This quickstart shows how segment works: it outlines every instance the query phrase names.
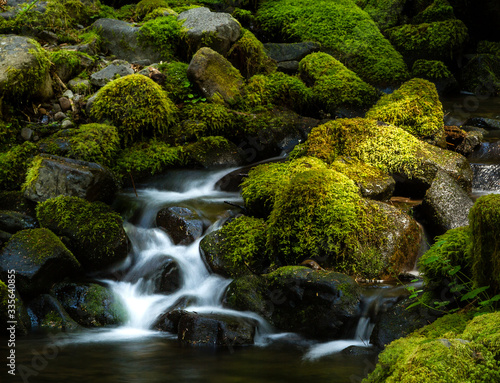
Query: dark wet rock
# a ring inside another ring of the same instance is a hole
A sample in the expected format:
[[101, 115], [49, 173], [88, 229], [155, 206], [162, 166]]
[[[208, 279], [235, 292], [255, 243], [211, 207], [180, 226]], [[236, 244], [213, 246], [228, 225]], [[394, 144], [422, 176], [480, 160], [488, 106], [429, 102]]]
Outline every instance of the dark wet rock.
[[2, 230], [0, 230], [0, 249], [5, 245], [12, 236], [12, 234], [4, 231]]
[[174, 244], [187, 245], [200, 238], [203, 233], [203, 222], [195, 212], [187, 208], [181, 207], [169, 207], [160, 210], [157, 214], [156, 219], [156, 225], [167, 232], [174, 243]]
[[117, 191], [117, 185], [112, 173], [100, 164], [90, 162], [75, 160], [57, 156], [41, 154], [38, 161], [34, 161], [30, 169], [38, 174], [29, 181], [24, 192], [25, 197], [36, 202], [41, 202], [61, 195], [70, 196], [75, 196], [86, 199], [90, 201], [99, 201], [110, 202], [114, 197]]
[[31, 217], [35, 217], [36, 215], [35, 209], [36, 205], [33, 201], [26, 199], [21, 191], [0, 191], [0, 210], [10, 210], [18, 212]]
[[52, 285], [62, 280], [67, 277], [77, 274], [80, 269], [80, 264], [73, 255], [66, 247], [56, 235], [46, 228], [39, 229], [29, 229], [20, 231], [13, 235], [0, 253], [0, 274], [4, 280], [10, 270], [16, 270], [16, 287], [23, 296], [33, 296], [37, 294], [49, 291]]
[[[15, 274], [9, 274], [4, 282], [0, 279], [0, 321], [5, 324], [0, 330], [0, 336], [5, 335], [11, 335], [10, 326], [9, 321], [15, 321], [15, 335], [26, 335], [31, 328], [31, 321], [24, 303], [15, 287]], [[15, 305], [13, 317], [9, 310], [14, 308], [10, 305]]]
[[111, 54], [115, 56], [119, 59], [125, 60], [130, 63], [147, 59], [150, 62], [159, 62], [161, 59], [161, 51], [155, 46], [141, 44], [138, 40], [138, 36], [140, 28], [132, 25], [124, 21], [104, 18], [95, 21], [92, 26], [101, 36], [104, 42], [103, 47]]
[[187, 75], [189, 79], [200, 91], [206, 98], [231, 102], [234, 98], [240, 94], [243, 83], [243, 78], [239, 71], [226, 59], [220, 54], [208, 47], [203, 47], [195, 53], [190, 63], [187, 71]]
[[382, 312], [378, 315], [375, 326], [370, 338], [370, 343], [376, 347], [382, 349], [394, 340], [401, 338], [426, 325], [431, 323], [444, 314], [423, 306], [419, 306], [411, 309], [406, 309], [413, 301], [406, 298], [392, 305], [388, 305], [384, 307]]
[[500, 130], [500, 120], [482, 117], [472, 117], [465, 121], [464, 126], [472, 126], [485, 129], [488, 130]]
[[345, 275], [331, 271], [316, 271], [306, 267], [296, 266], [287, 266], [262, 276], [251, 275], [235, 279], [229, 286], [224, 299], [225, 306], [238, 310], [256, 312], [278, 328], [285, 331], [292, 331], [316, 338], [334, 338], [339, 336], [352, 326], [358, 313], [360, 294], [359, 288], [354, 279]]
[[376, 356], [377, 352], [377, 350], [372, 347], [350, 346], [340, 352], [344, 355], [355, 356], [359, 357], [363, 356], [368, 357], [372, 357]]
[[117, 76], [122, 77], [132, 74], [134, 74], [134, 70], [133, 70], [128, 62], [124, 60], [114, 60], [112, 63], [101, 70], [90, 75], [90, 81], [91, 84], [97, 87], [102, 87], [117, 77]]
[[187, 54], [189, 57], [200, 48], [206, 46], [223, 55], [227, 54], [232, 44], [237, 41], [241, 34], [241, 24], [228, 13], [211, 12], [208, 8], [200, 7], [188, 10], [180, 13], [177, 19], [183, 22], [182, 26], [185, 31], [186, 46], [190, 48]]
[[72, 283], [62, 283], [57, 285], [53, 288], [53, 292], [67, 313], [79, 324], [85, 327], [98, 327], [110, 325], [115, 325], [124, 323], [126, 319], [126, 311], [122, 303], [111, 291], [104, 287], [93, 283], [80, 284]]
[[500, 57], [492, 54], [477, 54], [471, 58], [467, 64], [461, 69], [462, 79], [462, 84], [465, 90], [473, 93], [478, 96], [494, 96], [500, 94]]
[[254, 338], [257, 326], [257, 322], [252, 319], [215, 313], [198, 313], [183, 311], [178, 319], [177, 330], [178, 338], [181, 343], [192, 346], [219, 346], [232, 347], [237, 346], [250, 345], [254, 343]]
[[170, 309], [170, 311], [163, 314], [158, 317], [153, 324], [152, 328], [158, 331], [169, 332], [177, 334], [178, 330], [178, 324], [181, 317], [184, 311], [184, 309], [190, 305], [196, 304], [196, 297], [192, 296], [184, 296], [179, 298]]
[[13, 234], [21, 230], [26, 229], [32, 229], [37, 227], [37, 223], [35, 219], [30, 216], [24, 214], [19, 212], [7, 210], [0, 210], [0, 230]]
[[28, 308], [32, 321], [31, 325], [35, 328], [56, 329], [64, 331], [71, 331], [80, 329], [80, 327], [69, 315], [58, 300], [54, 297], [48, 294], [43, 294], [38, 297], [29, 303]]
[[500, 140], [495, 142], [485, 142], [480, 145], [467, 159], [471, 162], [488, 163], [494, 163], [499, 162], [500, 156]]
[[299, 70], [299, 62], [297, 61], [282, 61], [284, 62], [279, 62], [277, 65], [277, 70], [284, 73], [291, 75], [296, 74]]
[[311, 53], [318, 51], [320, 47], [318, 43], [312, 42], [302, 42], [298, 43], [268, 43], [264, 44], [265, 50], [269, 57], [279, 62], [295, 61], [299, 61], [306, 56]]
[[469, 225], [468, 215], [473, 203], [470, 197], [450, 176], [440, 170], [426, 193], [421, 206], [417, 208], [418, 215], [421, 216], [423, 221], [434, 236], [444, 234], [447, 230]]

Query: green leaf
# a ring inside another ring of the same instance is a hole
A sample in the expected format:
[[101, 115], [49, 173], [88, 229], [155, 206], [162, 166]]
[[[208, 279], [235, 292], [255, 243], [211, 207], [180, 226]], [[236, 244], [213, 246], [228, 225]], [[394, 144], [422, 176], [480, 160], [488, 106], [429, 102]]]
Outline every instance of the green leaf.
[[454, 275], [459, 271], [461, 270], [461, 266], [457, 265], [459, 266], [456, 266], [452, 269], [448, 271], [449, 275]]
[[433, 256], [432, 256], [424, 260], [423, 263], [425, 265], [432, 263], [440, 259], [440, 257], [436, 255], [435, 255]]
[[421, 303], [422, 302], [418, 301], [416, 302], [415, 302], [406, 307], [406, 311], [407, 310], [413, 307], [420, 305]]
[[473, 299], [483, 292], [489, 288], [489, 286], [484, 286], [475, 289], [469, 292], [462, 296], [461, 301], [467, 300], [469, 299]]

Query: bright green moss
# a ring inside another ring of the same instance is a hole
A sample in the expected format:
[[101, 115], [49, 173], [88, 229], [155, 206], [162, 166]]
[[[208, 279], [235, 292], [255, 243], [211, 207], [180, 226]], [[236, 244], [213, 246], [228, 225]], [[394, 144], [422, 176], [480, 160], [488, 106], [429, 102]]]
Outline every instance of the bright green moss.
[[[461, 228], [451, 229], [444, 234], [436, 238], [435, 242], [428, 251], [423, 254], [419, 260], [419, 269], [423, 274], [427, 287], [431, 289], [435, 289], [448, 286], [451, 282], [455, 281], [459, 283], [472, 279], [471, 235], [468, 227], [459, 227]], [[453, 274], [449, 273], [457, 267], [461, 267], [459, 274]]]
[[138, 74], [134, 74], [111, 81], [98, 91], [91, 112], [92, 117], [98, 121], [107, 120], [117, 127], [121, 138], [126, 144], [139, 138], [160, 136], [167, 133], [168, 129], [174, 122], [176, 118], [176, 110], [175, 106], [161, 87], [148, 77]]
[[21, 188], [22, 190], [23, 191], [31, 187], [32, 184], [38, 179], [39, 173], [43, 160], [44, 159], [40, 156], [36, 156], [31, 162], [31, 163], [26, 173], [26, 179]]
[[431, 4], [418, 14], [412, 19], [412, 23], [415, 24], [435, 22], [448, 20], [451, 19], [455, 19], [453, 8], [447, 0], [434, 0], [432, 4]]
[[469, 215], [470, 227], [472, 235], [473, 245], [472, 249], [473, 269], [473, 276], [474, 281], [477, 286], [490, 286], [489, 292], [492, 294], [500, 293], [500, 194], [490, 194], [479, 198], [471, 209]]
[[90, 63], [94, 63], [94, 59], [88, 55], [82, 52], [77, 51], [65, 50], [59, 50], [50, 52], [50, 60], [58, 69], [62, 67], [65, 72], [69, 72], [68, 77], [69, 79], [77, 75], [85, 68], [82, 64], [83, 59], [84, 60]]
[[116, 162], [115, 171], [123, 177], [126, 177], [128, 173], [132, 173], [135, 177], [140, 178], [160, 173], [172, 167], [179, 167], [185, 164], [187, 160], [182, 147], [172, 147], [163, 142], [152, 140], [148, 142], [139, 142], [126, 149], [121, 152], [119, 157]]
[[435, 85], [427, 80], [415, 78], [405, 83], [398, 89], [391, 94], [385, 95], [367, 112], [366, 117], [392, 124], [406, 131], [419, 138], [434, 144], [441, 142], [444, 138], [444, 115], [442, 107]]
[[301, 60], [299, 64], [299, 72], [301, 77], [306, 84], [310, 86], [314, 85], [315, 82], [325, 75], [333, 75], [347, 69], [342, 63], [329, 54], [322, 52], [316, 52], [308, 55]]
[[0, 189], [9, 190], [14, 190], [19, 188], [24, 181], [25, 174], [29, 166], [34, 155], [38, 152], [37, 147], [34, 143], [26, 142], [21, 145], [14, 146], [13, 148], [6, 152], [0, 153]]
[[265, 52], [263, 44], [257, 39], [253, 33], [243, 27], [241, 36], [239, 40], [233, 44], [228, 54], [228, 58], [240, 71], [244, 76], [248, 78], [256, 74], [268, 74], [276, 70], [276, 64], [273, 60], [269, 58]]
[[104, 287], [96, 284], [91, 284], [89, 288], [86, 291], [79, 308], [88, 316], [87, 320], [91, 323], [84, 323], [95, 327], [99, 327], [108, 324], [116, 324], [125, 322], [126, 317], [126, 313], [125, 309], [119, 300], [116, 299], [111, 291]]
[[192, 84], [189, 81], [187, 75], [188, 64], [176, 61], [165, 63], [158, 64], [158, 68], [166, 77], [165, 82], [162, 86], [167, 92], [172, 100], [177, 104], [189, 100], [189, 94], [193, 94]]
[[367, 184], [375, 180], [384, 179], [388, 176], [385, 172], [375, 167], [351, 158], [343, 157], [338, 157], [335, 161], [330, 164], [329, 168], [345, 175], [351, 179], [357, 184]]
[[268, 0], [262, 2], [258, 11], [258, 18], [265, 32], [278, 36], [282, 36], [292, 41], [314, 41], [320, 43], [323, 49], [330, 52], [364, 80], [372, 84], [382, 86], [399, 83], [408, 77], [407, 70], [401, 56], [383, 36], [369, 15], [358, 7], [350, 0], [325, 0], [312, 2], [307, 0], [288, 0], [272, 1]]
[[[222, 136], [211, 136], [207, 137], [202, 137], [196, 142], [184, 147], [188, 163], [197, 166], [209, 167], [218, 166], [221, 158], [226, 159], [231, 162], [236, 159], [239, 159], [239, 154], [237, 146]], [[232, 160], [228, 158], [232, 156]], [[235, 161], [239, 164], [240, 161]]]
[[123, 250], [122, 247], [127, 245], [121, 217], [110, 209], [106, 204], [99, 202], [90, 202], [78, 197], [59, 196], [40, 203], [36, 206], [37, 219], [42, 227], [48, 228], [59, 235], [69, 237], [71, 249], [77, 258], [86, 268], [94, 270], [121, 259], [123, 253], [118, 253], [117, 249]]
[[[500, 367], [498, 363], [499, 348], [496, 334], [500, 333], [500, 325], [498, 313], [493, 313], [480, 316], [472, 319], [470, 314], [455, 314], [447, 315], [440, 319], [405, 338], [398, 339], [390, 344], [379, 356], [379, 360], [376, 369], [362, 382], [369, 383], [396, 382], [410, 383], [417, 382], [427, 383], [436, 382], [491, 382], [500, 380]], [[490, 337], [479, 331], [480, 325], [485, 326], [486, 333], [494, 335]]]
[[141, 44], [154, 46], [160, 50], [162, 55], [162, 60], [169, 60], [175, 55], [181, 35], [181, 25], [177, 20], [175, 16], [164, 16], [149, 20], [140, 27], [140, 32], [138, 36], [138, 40]]
[[440, 22], [424, 23], [416, 25], [408, 24], [389, 29], [385, 32], [388, 38], [394, 46], [409, 61], [413, 61], [419, 59], [445, 59], [453, 57], [455, 52], [462, 47], [468, 37], [468, 32], [467, 28], [463, 22], [459, 20], [448, 20]]
[[383, 30], [398, 25], [403, 16], [402, 13], [404, 5], [405, 7], [406, 0], [358, 0], [357, 2], [360, 7], [371, 16], [381, 30]]
[[453, 77], [452, 73], [442, 61], [432, 60], [425, 60], [421, 59], [415, 61], [412, 68], [412, 77], [416, 77], [431, 80], [447, 79]]
[[305, 144], [305, 152], [309, 155], [319, 158], [330, 164], [339, 156], [346, 156], [354, 158], [378, 168], [387, 173], [396, 173], [401, 172], [410, 176], [419, 174], [422, 163], [422, 154], [427, 152], [423, 143], [402, 129], [389, 125], [380, 124], [373, 120], [356, 118], [354, 119], [340, 119], [328, 122], [313, 129]]
[[135, 11], [137, 15], [140, 19], [142, 19], [149, 13], [158, 8], [167, 8], [169, 7], [169, 3], [165, 0], [140, 0], [142, 1], [138, 2], [135, 8]]
[[203, 123], [205, 128], [204, 132], [198, 131], [195, 135], [199, 137], [212, 135], [213, 136], [230, 136], [234, 128], [234, 116], [224, 105], [212, 103], [199, 103], [187, 108], [184, 114], [186, 119], [192, 120]]

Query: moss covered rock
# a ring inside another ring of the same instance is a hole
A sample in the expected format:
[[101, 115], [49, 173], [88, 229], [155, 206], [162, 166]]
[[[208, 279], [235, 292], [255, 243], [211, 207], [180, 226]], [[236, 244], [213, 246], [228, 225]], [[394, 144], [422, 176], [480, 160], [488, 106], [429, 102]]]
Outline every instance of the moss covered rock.
[[178, 22], [175, 14], [153, 18], [145, 22], [140, 28], [137, 37], [139, 44], [144, 47], [156, 47], [160, 60], [170, 60], [177, 55], [182, 35], [181, 30], [181, 23]]
[[472, 57], [462, 70], [461, 79], [465, 90], [472, 92], [478, 95], [487, 96], [492, 96], [500, 94], [500, 56], [489, 54], [479, 54]]
[[[224, 105], [213, 103], [201, 102], [185, 108], [184, 115], [186, 119], [198, 124], [186, 124], [182, 127], [187, 128], [178, 133], [187, 137], [185, 138], [193, 137], [200, 138], [204, 136], [223, 136], [230, 137], [235, 135], [235, 117]], [[191, 127], [192, 132], [188, 131]]]
[[368, 13], [382, 31], [397, 25], [404, 19], [403, 10], [406, 4], [406, 0], [362, 0], [357, 2], [364, 11]]
[[421, 78], [433, 82], [439, 95], [448, 94], [457, 92], [459, 88], [457, 81], [449, 69], [442, 61], [434, 60], [427, 60], [419, 59], [414, 62], [412, 68], [412, 77]]
[[7, 190], [14, 190], [19, 189], [25, 178], [26, 173], [31, 163], [33, 158], [38, 152], [36, 144], [27, 141], [22, 144], [13, 146], [11, 149], [4, 152], [0, 152], [0, 189]]
[[433, 144], [445, 147], [444, 122], [443, 123], [444, 115], [442, 105], [435, 87], [431, 82], [423, 79], [412, 79], [404, 84], [392, 93], [384, 96], [378, 101], [376, 105], [367, 112], [366, 117], [389, 123], [405, 130], [419, 138]]
[[175, 106], [160, 86], [146, 76], [135, 74], [113, 80], [99, 90], [91, 108], [91, 116], [98, 121], [107, 120], [118, 129], [121, 139], [126, 143], [141, 138], [160, 136], [167, 133], [169, 128], [174, 122], [176, 118], [176, 110]]
[[266, 232], [267, 226], [263, 219], [241, 216], [224, 225], [219, 231], [212, 232], [205, 236], [200, 245], [200, 249], [205, 260], [214, 272], [230, 278], [235, 278], [253, 273], [260, 274], [271, 264], [266, 249]]
[[[15, 335], [26, 335], [31, 328], [31, 321], [24, 304], [15, 288], [14, 279], [10, 279], [13, 283], [9, 283], [9, 276], [15, 275], [13, 274], [8, 274], [6, 278], [7, 284], [0, 280], [0, 319], [4, 323], [8, 324], [8, 321], [17, 321]], [[0, 330], [0, 334], [7, 336], [11, 335], [6, 326], [5, 326]]]
[[115, 297], [111, 291], [104, 287], [93, 283], [85, 284], [63, 283], [55, 286], [53, 291], [59, 301], [71, 318], [84, 327], [97, 327], [122, 324], [126, 321], [126, 309], [119, 299]]
[[473, 267], [473, 277], [474, 281], [477, 286], [490, 286], [489, 292], [495, 294], [500, 292], [500, 194], [491, 194], [479, 198], [475, 203], [470, 212], [469, 217], [473, 243], [472, 251]]
[[210, 136], [208, 137], [204, 137], [196, 142], [185, 147], [185, 153], [190, 164], [196, 166], [206, 168], [241, 166], [244, 162], [242, 155], [239, 149], [235, 144], [220, 136]]
[[[496, 334], [500, 333], [500, 316], [498, 312], [479, 316], [472, 319], [470, 314], [453, 314], [444, 316], [433, 323], [415, 332], [409, 336], [392, 342], [379, 356], [379, 361], [375, 369], [365, 381], [370, 382], [384, 382], [388, 381], [409, 382], [430, 382], [441, 381], [446, 382], [463, 381], [482, 382], [497, 381], [500, 377], [500, 369], [498, 362], [499, 349]], [[477, 331], [480, 325], [486, 326], [482, 332]], [[491, 334], [491, 337], [484, 334]]]
[[310, 336], [318, 338], [326, 338], [337, 337], [349, 326], [349, 322], [356, 316], [360, 295], [359, 287], [353, 279], [345, 275], [330, 271], [317, 271], [304, 267], [283, 267], [271, 273], [258, 277], [251, 275], [235, 279], [228, 288], [224, 301], [226, 306], [234, 309], [256, 312], [281, 330], [298, 332]]
[[38, 293], [44, 292], [48, 292], [53, 284], [73, 275], [79, 271], [80, 265], [73, 255], [55, 234], [46, 228], [40, 229], [28, 229], [20, 231], [12, 236], [1, 252], [0, 263], [0, 271], [4, 280], [7, 276], [8, 270], [16, 270], [16, 287], [23, 296], [32, 296]]
[[143, 18], [149, 13], [158, 8], [168, 8], [169, 4], [166, 0], [140, 0], [135, 7], [135, 11], [138, 17]]
[[355, 73], [348, 69], [340, 62], [333, 57], [325, 53], [319, 52], [308, 55], [299, 63], [299, 71], [302, 78], [312, 85], [315, 102], [320, 105], [327, 113], [334, 113], [340, 108], [347, 110], [354, 109], [351, 113], [356, 114], [356, 109], [362, 109], [371, 106], [379, 97], [378, 91], [372, 86], [366, 83], [358, 77]]
[[[412, 18], [412, 23], [414, 24], [427, 23], [455, 19], [454, 11], [453, 8], [447, 0], [435, 0], [431, 2], [420, 2], [423, 6], [427, 5], [424, 9]], [[429, 5], [426, 4], [430, 3]]]
[[401, 56], [382, 35], [369, 15], [350, 0], [320, 1], [311, 2], [306, 0], [281, 0], [279, 1], [262, 1], [259, 6], [258, 13], [258, 19], [261, 23], [264, 31], [274, 36], [281, 36], [293, 41], [312, 41], [319, 42], [324, 50], [331, 52], [334, 56], [342, 61], [365, 81], [375, 85], [384, 86], [390, 84], [397, 84], [407, 79], [408, 73]]
[[77, 197], [60, 196], [38, 204], [37, 209], [37, 217], [42, 227], [48, 228], [60, 236], [65, 236], [69, 238], [69, 246], [84, 268], [89, 271], [96, 271], [107, 267], [125, 258], [128, 252], [128, 240], [122, 225], [122, 218], [103, 203], [99, 202], [92, 203]]
[[83, 71], [90, 68], [94, 63], [94, 59], [90, 56], [82, 52], [62, 49], [60, 50], [50, 52], [50, 60], [56, 67], [55, 71], [58, 77], [64, 82], [66, 82], [79, 74]]

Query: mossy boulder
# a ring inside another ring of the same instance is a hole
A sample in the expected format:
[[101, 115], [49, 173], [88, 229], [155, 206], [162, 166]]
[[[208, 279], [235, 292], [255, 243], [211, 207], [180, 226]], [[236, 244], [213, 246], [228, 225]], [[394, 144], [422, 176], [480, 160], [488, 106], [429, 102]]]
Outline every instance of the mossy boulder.
[[323, 49], [339, 59], [364, 80], [373, 85], [384, 86], [397, 84], [407, 79], [408, 75], [406, 66], [401, 56], [383, 36], [369, 15], [350, 0], [320, 1], [311, 2], [306, 0], [281, 0], [279, 1], [264, 1], [260, 2], [257, 15], [264, 31], [276, 38], [283, 37], [291, 42], [302, 41], [312, 41], [320, 43]]
[[138, 42], [143, 47], [150, 47], [157, 50], [160, 60], [155, 61], [172, 60], [177, 55], [182, 36], [183, 36], [181, 23], [178, 21], [175, 13], [171, 14], [167, 14], [147, 20], [140, 28], [138, 36]]
[[467, 63], [462, 70], [461, 79], [465, 90], [469, 91], [481, 96], [494, 96], [500, 94], [500, 56], [488, 54], [479, 54], [472, 57]]
[[238, 41], [234, 43], [228, 53], [228, 58], [236, 68], [238, 68], [243, 76], [247, 78], [251, 77], [256, 74], [267, 74], [276, 70], [276, 63], [267, 54], [263, 44], [257, 39], [253, 33], [246, 29], [242, 29], [242, 33]]
[[2, 94], [3, 102], [15, 100], [23, 100], [33, 97], [38, 97], [44, 99], [52, 98], [53, 92], [49, 70], [50, 66], [49, 54], [33, 39], [26, 37], [11, 35], [1, 35], [0, 40], [3, 49], [0, 53], [0, 93]]
[[416, 24], [406, 24], [389, 29], [385, 31], [387, 37], [395, 48], [400, 52], [407, 61], [411, 64], [418, 59], [436, 60], [449, 59], [456, 56], [457, 52], [463, 47], [468, 38], [468, 30], [465, 24], [459, 20], [454, 19], [450, 20]]
[[285, 331], [292, 331], [316, 338], [332, 338], [337, 337], [350, 327], [352, 321], [357, 314], [360, 296], [359, 287], [353, 279], [345, 275], [331, 271], [316, 271], [302, 266], [290, 267], [281, 267], [273, 272], [259, 277], [251, 275], [235, 279], [229, 286], [224, 299], [225, 306], [233, 309], [256, 312], [278, 328]]
[[308, 84], [312, 85], [314, 99], [315, 103], [320, 105], [326, 112], [334, 114], [362, 114], [363, 108], [367, 108], [375, 103], [379, 96], [378, 91], [372, 86], [360, 79], [357, 74], [345, 67], [342, 63], [326, 53], [318, 52], [309, 55], [300, 61], [299, 66], [300, 75]]
[[[16, 321], [15, 335], [26, 335], [31, 328], [31, 321], [25, 306], [19, 294], [15, 288], [15, 283], [9, 283], [9, 275], [7, 275], [6, 284], [0, 279], [0, 319], [4, 323], [8, 324], [8, 321]], [[5, 326], [0, 330], [0, 334], [7, 336], [11, 335], [6, 326]]]
[[16, 287], [23, 296], [33, 296], [42, 292], [48, 292], [53, 284], [62, 280], [66, 277], [70, 277], [79, 272], [80, 266], [79, 262], [54, 233], [44, 227], [40, 229], [28, 229], [20, 231], [12, 236], [1, 252], [0, 263], [0, 271], [3, 279], [7, 278], [7, 271], [12, 269], [16, 271]]
[[410, 195], [423, 196], [439, 170], [446, 172], [466, 191], [471, 191], [472, 173], [470, 165], [464, 157], [457, 153], [444, 150], [421, 141], [409, 133], [400, 128], [369, 119], [353, 118], [355, 119], [340, 119], [328, 122], [313, 129], [304, 145], [296, 151], [298, 155], [303, 154], [319, 158], [328, 163], [332, 163], [338, 156], [347, 156], [376, 167], [393, 176], [396, 181], [396, 191]]
[[210, 136], [208, 137], [203, 137], [196, 142], [185, 147], [185, 152], [189, 163], [197, 167], [209, 168], [226, 167], [239, 166], [243, 164], [244, 160], [239, 148], [235, 144], [220, 136]]
[[412, 24], [428, 23], [433, 22], [450, 20], [455, 19], [454, 11], [453, 8], [447, 0], [435, 0], [431, 2], [429, 1], [420, 2], [416, 2], [416, 8], [420, 11], [412, 19]]
[[133, 74], [110, 82], [98, 91], [91, 109], [91, 115], [97, 122], [107, 120], [118, 129], [120, 137], [126, 144], [140, 138], [155, 137], [168, 133], [168, 129], [176, 121], [176, 107], [159, 85], [149, 78], [139, 74]]
[[375, 106], [366, 113], [366, 117], [389, 123], [405, 130], [422, 140], [438, 146], [445, 147], [444, 123], [443, 121], [444, 117], [443, 109], [435, 85], [427, 80], [421, 79], [412, 79], [390, 94], [382, 96]]
[[368, 13], [382, 31], [400, 24], [404, 19], [403, 11], [406, 4], [406, 0], [360, 0], [362, 1], [357, 1], [358, 5], [366, 12]]
[[50, 199], [38, 204], [37, 209], [37, 217], [42, 227], [48, 228], [60, 236], [69, 237], [69, 247], [86, 271], [98, 271], [124, 259], [128, 252], [128, 240], [124, 230], [121, 217], [102, 202], [89, 202], [78, 197], [62, 196]]
[[236, 127], [235, 126], [235, 116], [223, 105], [215, 103], [201, 102], [185, 108], [184, 112], [185, 120], [180, 131], [175, 133], [188, 139], [199, 138], [206, 136], [223, 136], [228, 137], [235, 136]]
[[218, 102], [232, 103], [235, 97], [240, 94], [243, 83], [243, 78], [240, 73], [228, 60], [218, 53], [210, 48], [205, 47], [198, 50], [194, 55], [188, 67], [187, 74], [189, 79], [199, 90], [204, 96], [210, 100]]
[[69, 196], [74, 196], [86, 199], [90, 201], [98, 201], [111, 202], [117, 191], [117, 184], [113, 175], [109, 170], [101, 165], [91, 162], [74, 160], [67, 158], [42, 154], [34, 159], [28, 170], [26, 177], [26, 181], [23, 185], [23, 189], [25, 197], [35, 202], [39, 202], [62, 195]]
[[474, 281], [477, 286], [490, 286], [489, 293], [495, 294], [500, 292], [500, 194], [491, 194], [479, 198], [471, 209], [469, 216], [470, 226], [472, 234], [473, 245], [472, 249], [473, 269], [473, 277]]
[[[479, 315], [471, 320], [471, 313], [447, 315], [424, 327], [405, 338], [399, 339], [389, 344], [379, 356], [379, 361], [374, 371], [365, 379], [367, 383], [384, 382], [393, 380], [401, 382], [470, 381], [478, 382], [495, 381], [500, 378], [500, 369], [498, 363], [499, 347], [496, 335], [500, 330], [500, 312]], [[485, 326], [481, 331], [477, 331], [481, 326]]]
[[411, 74], [413, 78], [421, 78], [429, 81], [435, 84], [438, 95], [445, 95], [458, 92], [459, 88], [458, 82], [446, 65], [442, 61], [436, 60], [430, 60], [418, 59], [413, 64]]
[[149, 13], [156, 9], [161, 8], [168, 8], [169, 4], [166, 0], [140, 0], [135, 7], [135, 11], [138, 17], [142, 19]]
[[94, 58], [82, 52], [63, 49], [50, 52], [50, 61], [56, 66], [55, 72], [60, 79], [64, 82], [66, 82], [81, 73], [82, 71], [90, 69], [94, 63]]
[[266, 233], [267, 225], [263, 219], [256, 218], [245, 216], [239, 216], [223, 226], [220, 230], [212, 232], [203, 238], [200, 244], [200, 248], [202, 256], [213, 272], [227, 277], [234, 278], [254, 273], [259, 274], [263, 273], [270, 264], [266, 249]]
[[25, 179], [26, 172], [31, 163], [33, 158], [38, 152], [36, 144], [27, 141], [22, 144], [14, 146], [8, 150], [0, 153], [0, 189], [5, 190], [19, 190]]
[[79, 324], [85, 327], [97, 327], [122, 324], [126, 321], [126, 309], [117, 297], [108, 289], [102, 286], [92, 283], [84, 284], [66, 283], [62, 283], [57, 285], [53, 288], [53, 292], [68, 314]]

